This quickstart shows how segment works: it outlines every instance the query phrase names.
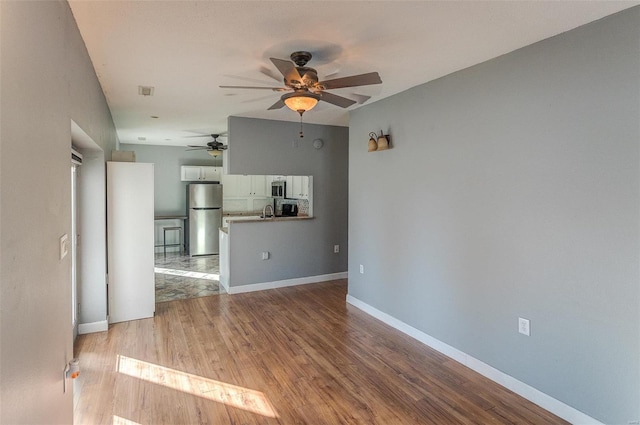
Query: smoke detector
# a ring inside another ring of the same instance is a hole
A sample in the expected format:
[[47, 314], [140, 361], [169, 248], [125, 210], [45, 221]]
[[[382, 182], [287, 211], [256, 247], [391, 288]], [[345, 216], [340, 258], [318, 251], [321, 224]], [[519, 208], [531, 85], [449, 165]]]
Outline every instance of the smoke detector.
[[138, 86], [138, 94], [142, 96], [153, 96], [154, 92], [154, 87], [150, 86]]

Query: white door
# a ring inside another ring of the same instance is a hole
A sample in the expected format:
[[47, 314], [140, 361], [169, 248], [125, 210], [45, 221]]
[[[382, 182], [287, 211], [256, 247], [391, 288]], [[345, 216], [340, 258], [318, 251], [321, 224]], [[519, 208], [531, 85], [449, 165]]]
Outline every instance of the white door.
[[108, 277], [109, 322], [113, 323], [152, 317], [155, 311], [154, 242], [154, 164], [121, 162], [107, 162]]

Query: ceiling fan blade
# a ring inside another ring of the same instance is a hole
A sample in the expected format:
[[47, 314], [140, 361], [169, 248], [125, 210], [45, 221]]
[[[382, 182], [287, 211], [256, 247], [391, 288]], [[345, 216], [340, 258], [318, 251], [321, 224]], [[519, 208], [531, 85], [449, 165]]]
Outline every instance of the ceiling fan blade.
[[295, 64], [290, 61], [274, 58], [269, 58], [276, 67], [280, 71], [287, 81], [292, 82], [290, 81], [301, 82], [302, 78], [296, 69]]
[[363, 104], [371, 98], [371, 96], [358, 94], [357, 93], [353, 93], [349, 95], [355, 97], [358, 104]]
[[320, 95], [320, 100], [339, 106], [343, 108], [346, 108], [356, 103], [356, 101], [340, 96], [330, 93], [326, 92], [322, 92], [318, 94]]
[[189, 149], [185, 149], [188, 151], [193, 150], [207, 150], [210, 148], [206, 146], [197, 147], [191, 146], [189, 146]]
[[220, 88], [241, 89], [259, 89], [277, 91], [275, 92], [282, 91], [286, 91], [290, 90], [289, 88], [285, 87], [268, 87], [248, 86], [219, 86]]
[[268, 96], [263, 96], [249, 99], [241, 101], [241, 103], [250, 103], [259, 102], [263, 101], [267, 99], [273, 99], [273, 95], [271, 94], [266, 95]]
[[270, 110], [279, 109], [285, 106], [285, 104], [283, 100], [281, 99], [274, 104], [270, 107], [267, 109]]
[[[183, 138], [187, 138], [206, 137], [213, 137], [213, 134], [197, 134], [199, 135], [183, 136]], [[225, 138], [227, 133], [226, 130], [225, 132], [219, 133], [213, 133], [216, 134], [220, 139], [220, 137]]]
[[261, 66], [259, 70], [261, 73], [279, 82], [282, 82], [282, 79], [270, 69], [264, 66]]
[[333, 89], [349, 87], [369, 85], [382, 83], [380, 76], [377, 72], [372, 72], [370, 73], [357, 75], [346, 77], [323, 81], [317, 84], [324, 87], [324, 89]]

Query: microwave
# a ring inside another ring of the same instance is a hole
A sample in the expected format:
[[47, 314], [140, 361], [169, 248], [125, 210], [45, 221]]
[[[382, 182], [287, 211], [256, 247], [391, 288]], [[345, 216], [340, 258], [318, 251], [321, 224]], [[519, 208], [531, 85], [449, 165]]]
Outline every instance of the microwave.
[[271, 185], [271, 196], [275, 198], [285, 198], [286, 196], [286, 182], [284, 181], [274, 181]]

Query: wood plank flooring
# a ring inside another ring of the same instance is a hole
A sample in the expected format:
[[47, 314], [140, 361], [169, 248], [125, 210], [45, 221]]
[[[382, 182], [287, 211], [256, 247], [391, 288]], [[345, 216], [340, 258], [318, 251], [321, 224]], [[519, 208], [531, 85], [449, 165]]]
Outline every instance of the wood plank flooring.
[[225, 294], [157, 304], [156, 318], [115, 324], [107, 332], [78, 336], [75, 355], [80, 358], [81, 374], [76, 383], [75, 424], [88, 424], [342, 424], [567, 424], [562, 420], [441, 354], [376, 320], [345, 302], [347, 286], [345, 279], [323, 283], [229, 296]]

